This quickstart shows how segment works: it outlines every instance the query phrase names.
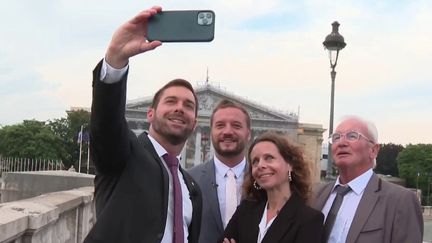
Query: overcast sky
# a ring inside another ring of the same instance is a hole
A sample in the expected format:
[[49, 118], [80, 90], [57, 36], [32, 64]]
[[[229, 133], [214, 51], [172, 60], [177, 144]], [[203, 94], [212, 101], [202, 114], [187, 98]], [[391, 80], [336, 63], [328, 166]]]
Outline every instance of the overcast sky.
[[300, 122], [321, 124], [328, 129], [330, 102], [330, 68], [327, 54], [322, 44], [326, 35], [331, 32], [331, 23], [337, 20], [340, 24], [340, 31], [348, 45], [341, 51], [337, 68], [335, 103], [335, 122], [344, 115], [351, 114], [358, 115], [375, 122], [378, 128], [380, 142], [401, 144], [432, 143], [432, 1], [398, 0], [379, 0], [353, 1], [341, 0], [323, 1], [315, 0], [297, 1], [275, 0], [179, 0], [143, 1], [83, 0], [67, 1], [63, 0], [15, 1], [0, 0], [0, 125], [9, 125], [19, 123], [26, 119], [48, 120], [67, 116], [65, 112], [72, 106], [91, 107], [91, 72], [98, 61], [104, 56], [106, 48], [115, 29], [140, 11], [154, 5], [161, 5], [165, 10], [186, 9], [213, 9], [216, 14], [216, 31], [214, 41], [209, 43], [182, 44], [165, 44], [156, 50], [133, 58], [130, 62], [130, 76], [128, 86], [128, 99], [150, 96], [167, 81], [179, 77], [187, 79], [196, 85], [205, 81], [207, 67], [209, 71], [210, 82], [230, 92], [277, 110], [300, 113]]

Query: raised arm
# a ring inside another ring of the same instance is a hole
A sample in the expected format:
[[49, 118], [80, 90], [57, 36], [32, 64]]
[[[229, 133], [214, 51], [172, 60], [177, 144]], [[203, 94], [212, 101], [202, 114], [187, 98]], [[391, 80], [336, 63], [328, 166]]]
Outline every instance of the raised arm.
[[[129, 129], [125, 118], [126, 92], [127, 68], [124, 75], [118, 80], [106, 80], [102, 71], [102, 61], [96, 67], [93, 73], [93, 94], [91, 118], [91, 154], [98, 173], [108, 173], [106, 174], [120, 173], [125, 164], [130, 153], [130, 137], [134, 136]], [[140, 13], [116, 30], [109, 45], [105, 58], [106, 63], [114, 69], [121, 69], [126, 67], [130, 57], [147, 51], [152, 50], [161, 45], [159, 41], [148, 42], [146, 38], [147, 30], [147, 22], [150, 17], [161, 11], [161, 7], [153, 7]], [[105, 75], [109, 77], [109, 69], [105, 71]]]
[[150, 17], [162, 11], [162, 7], [156, 6], [141, 12], [129, 21], [118, 28], [114, 34], [110, 43], [105, 57], [108, 64], [115, 68], [119, 69], [124, 67], [127, 65], [129, 58], [136, 55], [147, 51], [152, 50], [161, 45], [161, 41], [156, 41], [148, 42], [146, 37], [147, 35], [147, 24]]

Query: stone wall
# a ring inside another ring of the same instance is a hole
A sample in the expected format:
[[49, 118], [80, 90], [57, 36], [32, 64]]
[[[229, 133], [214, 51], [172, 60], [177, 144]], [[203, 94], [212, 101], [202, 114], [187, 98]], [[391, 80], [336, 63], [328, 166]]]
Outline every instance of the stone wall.
[[310, 124], [306, 124], [302, 123], [303, 124], [299, 124], [298, 134], [298, 138], [297, 140], [299, 144], [303, 146], [303, 148], [305, 159], [311, 163], [312, 179], [313, 182], [316, 183], [320, 181], [321, 163], [322, 138], [322, 134], [324, 130], [321, 125]]
[[68, 190], [75, 188], [90, 186], [93, 186], [94, 175], [80, 173], [67, 171], [62, 171], [42, 171], [20, 172], [2, 172], [2, 181], [0, 181], [0, 203], [9, 202], [37, 196], [47, 193]]
[[81, 243], [93, 225], [96, 220], [93, 201], [93, 187], [83, 187], [66, 191], [54, 192], [23, 200], [5, 203], [0, 204], [0, 243]]

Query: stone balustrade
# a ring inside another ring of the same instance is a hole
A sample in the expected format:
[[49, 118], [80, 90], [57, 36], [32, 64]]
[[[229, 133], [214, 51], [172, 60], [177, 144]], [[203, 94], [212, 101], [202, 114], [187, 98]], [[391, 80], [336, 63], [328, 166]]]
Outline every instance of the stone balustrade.
[[76, 189], [49, 193], [35, 197], [22, 200], [4, 203], [0, 204], [0, 243], [81, 243], [93, 225], [96, 220], [93, 201], [93, 187], [83, 187]]

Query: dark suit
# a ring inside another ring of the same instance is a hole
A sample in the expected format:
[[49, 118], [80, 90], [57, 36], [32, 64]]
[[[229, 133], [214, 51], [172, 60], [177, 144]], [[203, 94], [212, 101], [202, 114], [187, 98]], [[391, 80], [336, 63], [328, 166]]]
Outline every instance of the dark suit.
[[[347, 235], [346, 243], [371, 243], [375, 242], [384, 243], [421, 243], [423, 232], [423, 221], [420, 204], [414, 193], [402, 187], [382, 180], [374, 173], [366, 187], [357, 209], [355, 213], [353, 221]], [[327, 184], [316, 190], [312, 206], [320, 211], [323, 208], [331, 192], [335, 182]]]
[[221, 217], [219, 201], [217, 193], [216, 179], [215, 176], [215, 165], [213, 159], [205, 163], [195, 166], [188, 171], [191, 176], [195, 179], [201, 189], [202, 193], [203, 203], [202, 219], [201, 228], [201, 232], [199, 240], [200, 243], [211, 243], [215, 242], [220, 238], [223, 233], [224, 228], [223, 223]]
[[[141, 134], [138, 138], [129, 129], [125, 119], [126, 85], [126, 77], [119, 82], [112, 84], [106, 84], [99, 81], [101, 64], [100, 62], [93, 72], [93, 99], [91, 117], [91, 148], [93, 161], [97, 170], [95, 181], [95, 194], [97, 221], [84, 242], [89, 243], [153, 243], [160, 242], [163, 236], [166, 223], [168, 204], [168, 194], [169, 180], [168, 173], [150, 141], [145, 133]], [[180, 168], [188, 188], [193, 208], [192, 219], [189, 229], [189, 243], [198, 243], [201, 215], [201, 193], [192, 178]]]
[[[307, 206], [297, 194], [294, 192], [279, 213], [263, 238], [262, 243], [320, 243], [322, 239], [323, 227], [323, 214], [320, 212]], [[259, 227], [263, 214], [266, 203], [266, 201], [261, 201], [243, 200], [227, 226], [224, 233], [224, 237], [229, 239], [232, 238], [236, 240], [236, 243], [256, 243], [258, 238]]]

